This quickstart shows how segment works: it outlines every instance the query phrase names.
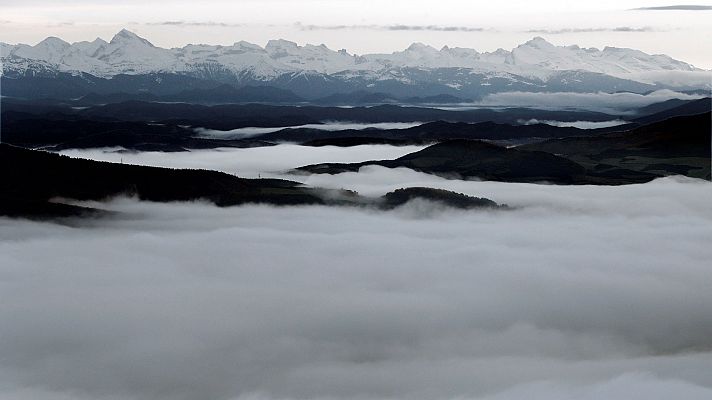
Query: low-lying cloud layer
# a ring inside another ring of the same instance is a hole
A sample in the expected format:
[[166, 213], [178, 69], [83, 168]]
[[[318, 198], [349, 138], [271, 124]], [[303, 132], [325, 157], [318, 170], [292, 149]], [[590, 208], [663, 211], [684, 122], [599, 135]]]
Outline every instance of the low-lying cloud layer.
[[712, 10], [712, 6], [706, 5], [671, 5], [669, 6], [663, 6], [643, 7], [632, 9], [639, 11], [703, 11]]
[[[0, 219], [0, 267], [2, 302], [0, 316], [0, 397], [7, 399], [269, 399], [273, 398], [552, 399], [708, 398], [712, 393], [712, 317], [709, 267], [712, 215], [708, 204], [710, 184], [698, 181], [663, 179], [649, 184], [624, 187], [562, 187], [440, 180], [439, 185], [508, 202], [521, 208], [507, 212], [456, 212], [418, 204], [391, 212], [317, 207], [278, 208], [255, 206], [221, 209], [205, 204], [149, 204], [120, 199], [104, 206], [123, 213], [116, 218], [65, 225]], [[407, 171], [377, 168], [341, 177], [346, 184], [371, 185], [373, 194], [387, 189], [394, 180], [431, 183], [439, 180]]]
[[656, 32], [660, 30], [652, 27], [640, 27], [621, 26], [617, 27], [603, 27], [581, 28], [571, 28], [549, 29], [532, 29], [527, 31], [528, 33], [551, 34], [583, 33], [608, 32], [629, 32], [633, 33], [648, 32]]
[[[712, 275], [709, 270], [712, 236], [712, 184], [684, 178], [662, 178], [647, 184], [620, 187], [556, 186], [448, 180], [404, 169], [365, 167], [357, 173], [295, 177], [311, 185], [349, 188], [374, 197], [402, 186], [440, 187], [513, 205], [510, 211], [455, 211], [420, 202], [388, 212], [356, 208], [242, 206], [222, 209], [203, 203], [151, 204], [124, 198], [96, 205], [120, 212], [113, 218], [56, 224], [0, 218], [0, 398], [13, 400], [98, 399], [424, 399], [549, 400], [708, 399], [712, 394]], [[222, 170], [234, 170], [236, 160], [253, 159], [245, 165], [273, 170], [302, 164], [297, 146], [283, 145], [263, 150], [169, 153], [155, 164], [222, 165]], [[315, 158], [377, 158], [386, 151], [382, 145], [329, 150]], [[100, 159], [98, 152], [81, 152]]]

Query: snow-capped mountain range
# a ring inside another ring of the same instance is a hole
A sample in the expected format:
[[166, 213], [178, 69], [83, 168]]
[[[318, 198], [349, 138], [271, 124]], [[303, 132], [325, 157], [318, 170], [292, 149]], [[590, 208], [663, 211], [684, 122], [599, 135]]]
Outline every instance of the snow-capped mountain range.
[[242, 41], [229, 46], [209, 45], [188, 45], [181, 48], [163, 49], [124, 28], [108, 42], [98, 38], [91, 42], [68, 43], [56, 37], [50, 37], [35, 45], [0, 43], [4, 79], [67, 75], [89, 79], [110, 79], [120, 76], [159, 76], [172, 75], [216, 82], [244, 85], [266, 84], [289, 89], [309, 98], [309, 85], [318, 85], [324, 88], [314, 92], [319, 95], [356, 90], [385, 91], [414, 95], [461, 94], [467, 97], [504, 90], [562, 90], [579, 91], [646, 90], [663, 87], [701, 88], [709, 81], [709, 72], [665, 55], [651, 55], [637, 50], [609, 47], [603, 49], [555, 46], [541, 37], [537, 37], [509, 51], [503, 49], [481, 53], [473, 49], [444, 47], [440, 50], [417, 42], [402, 51], [386, 54], [354, 55], [344, 50], [334, 51], [323, 45], [300, 45], [286, 40], [272, 40], [264, 47]]

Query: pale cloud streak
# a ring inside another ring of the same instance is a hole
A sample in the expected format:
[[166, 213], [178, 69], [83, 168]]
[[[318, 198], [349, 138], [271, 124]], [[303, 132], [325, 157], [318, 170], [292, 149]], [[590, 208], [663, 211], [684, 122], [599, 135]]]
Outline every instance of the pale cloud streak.
[[366, 30], [399, 31], [421, 31], [444, 32], [481, 32], [487, 29], [479, 27], [457, 26], [425, 25], [411, 25], [403, 24], [381, 25], [324, 25], [320, 25], [296, 23], [297, 28], [304, 30]]
[[572, 28], [550, 29], [532, 29], [527, 31], [528, 33], [549, 34], [558, 34], [581, 33], [611, 32], [628, 32], [632, 33], [651, 32], [660, 32], [664, 30], [651, 27], [637, 27], [621, 26], [619, 27], [603, 27], [581, 28]]
[[[144, 25], [155, 26], [163, 26], [186, 27], [224, 27], [228, 28], [245, 26], [245, 24], [239, 23], [232, 23], [209, 21], [164, 21], [160, 22], [148, 22]], [[135, 22], [131, 24], [140, 24]]]
[[631, 9], [637, 11], [705, 11], [712, 10], [712, 6], [702, 5], [672, 5], [668, 6], [642, 7]]

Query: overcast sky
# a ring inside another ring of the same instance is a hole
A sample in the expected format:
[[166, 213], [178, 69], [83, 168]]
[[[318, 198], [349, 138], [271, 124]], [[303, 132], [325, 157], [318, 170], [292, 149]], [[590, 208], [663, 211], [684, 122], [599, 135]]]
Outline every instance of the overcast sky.
[[[697, 1], [695, 9], [677, 9], [690, 2], [618, 0], [602, 0], [594, 2], [501, 0], [496, 2], [461, 0], [394, 0], [390, 1], [356, 0], [238, 0], [188, 1], [126, 0], [121, 2], [101, 0], [1, 0], [0, 5], [0, 41], [12, 43], [35, 43], [50, 35], [59, 36], [69, 41], [90, 40], [98, 36], [108, 40], [120, 28], [125, 27], [164, 47], [181, 46], [188, 43], [230, 44], [243, 39], [263, 46], [268, 39], [285, 38], [300, 43], [325, 44], [334, 49], [345, 48], [354, 53], [389, 52], [402, 49], [416, 41], [439, 47], [445, 45], [475, 48], [482, 51], [494, 50], [499, 47], [510, 48], [539, 34], [555, 44], [569, 45], [633, 47], [652, 53], [664, 53], [704, 68], [712, 68], [712, 52], [707, 38], [712, 37], [712, 1]], [[669, 7], [673, 10], [633, 10], [642, 7]]]

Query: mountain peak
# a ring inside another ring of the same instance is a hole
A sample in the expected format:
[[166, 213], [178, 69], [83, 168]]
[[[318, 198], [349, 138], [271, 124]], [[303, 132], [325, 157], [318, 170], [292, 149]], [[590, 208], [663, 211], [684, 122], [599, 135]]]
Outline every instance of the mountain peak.
[[430, 46], [422, 43], [420, 42], [413, 42], [406, 50], [413, 51], [434, 50], [438, 51], [437, 50]]
[[128, 43], [140, 43], [147, 46], [154, 47], [149, 41], [126, 29], [122, 29], [114, 36], [110, 42], [111, 44]]
[[555, 46], [543, 38], [544, 37], [537, 36], [530, 40], [525, 43], [525, 45], [536, 48], [548, 48], [555, 47]]
[[269, 48], [298, 48], [299, 46], [294, 42], [288, 40], [282, 39], [272, 39], [274, 40], [269, 40], [265, 47], [266, 49]]
[[236, 42], [231, 46], [238, 48], [247, 49], [255, 51], [263, 51], [264, 49], [258, 45], [242, 40], [237, 42]]
[[43, 47], [60, 48], [65, 48], [71, 45], [67, 42], [59, 38], [52, 36], [50, 36], [38, 43], [37, 46]]

